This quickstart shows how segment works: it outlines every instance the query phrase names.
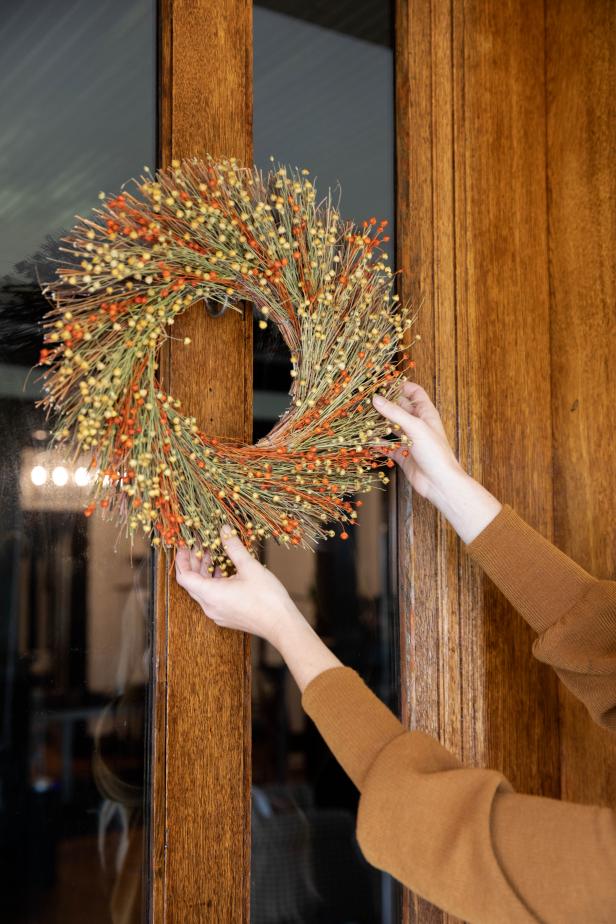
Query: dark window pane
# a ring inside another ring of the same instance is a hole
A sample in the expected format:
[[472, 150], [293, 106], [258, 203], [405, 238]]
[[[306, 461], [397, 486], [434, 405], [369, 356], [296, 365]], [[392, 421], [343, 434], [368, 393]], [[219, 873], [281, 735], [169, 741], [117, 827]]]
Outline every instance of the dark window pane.
[[[394, 121], [392, 15], [389, 3], [340, 1], [307, 3], [267, 0], [254, 6], [254, 147], [256, 164], [267, 170], [274, 161], [310, 169], [321, 195], [341, 183], [341, 215], [360, 221], [373, 215], [394, 222]], [[275, 650], [256, 639], [253, 645], [253, 797], [252, 924], [298, 921], [322, 924], [394, 924], [398, 919], [398, 895], [393, 882], [366, 864], [354, 838], [357, 793], [301, 710], [299, 692]], [[394, 494], [374, 491], [364, 496], [360, 527], [351, 531], [349, 540], [322, 543], [315, 554], [267, 543], [263, 554], [270, 569], [281, 577], [299, 608], [343, 662], [357, 669], [377, 694], [395, 709], [398, 701], [396, 661], [397, 627], [392, 578], [395, 539], [389, 527]], [[289, 358], [275, 331], [255, 329], [254, 385], [254, 440], [265, 434], [288, 404]]]
[[74, 216], [97, 204], [98, 190], [112, 190], [156, 160], [156, 3], [152, 0], [101, 0], [95, 4], [68, 0], [4, 0], [0, 25], [0, 334], [0, 573], [3, 590], [0, 600], [0, 868], [3, 921], [38, 924], [100, 924], [141, 920], [144, 825], [143, 791], [150, 612], [150, 554], [144, 545], [129, 549], [114, 525], [81, 513], [87, 493], [85, 462], [49, 448], [49, 423], [34, 403], [42, 394], [38, 373], [27, 375], [41, 347], [40, 317], [48, 308], [37, 283], [51, 274], [43, 257], [58, 254], [59, 238], [72, 226]]

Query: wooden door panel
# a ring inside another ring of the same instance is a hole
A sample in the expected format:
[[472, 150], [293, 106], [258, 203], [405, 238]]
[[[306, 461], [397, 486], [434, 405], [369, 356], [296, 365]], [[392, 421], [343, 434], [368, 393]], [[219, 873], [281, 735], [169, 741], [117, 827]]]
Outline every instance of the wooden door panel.
[[[616, 172], [614, 168], [616, 148], [616, 6], [609, 0], [549, 0], [547, 7], [547, 119], [551, 309], [551, 344], [552, 410], [554, 433], [554, 526], [556, 543], [591, 573], [603, 579], [616, 579], [616, 445], [614, 419], [616, 384]], [[613, 735], [594, 724], [584, 707], [561, 686], [561, 750], [563, 799], [616, 806], [616, 742]]]
[[[427, 0], [399, 0], [397, 14], [398, 265], [403, 269], [402, 292], [420, 307], [418, 329], [424, 339], [414, 353], [417, 379], [435, 398], [454, 446], [467, 470], [547, 536], [552, 532], [549, 299], [546, 229], [544, 34], [543, 9], [535, 3], [498, 4], [491, 1], [444, 4]], [[500, 768], [520, 791], [555, 796], [559, 794], [558, 698], [555, 677], [531, 657], [532, 633], [495, 588], [471, 564], [453, 534], [429, 505], [403, 491], [399, 513], [403, 711], [406, 724], [434, 734], [467, 764]], [[450, 918], [413, 896], [405, 896], [405, 919], [432, 922]]]

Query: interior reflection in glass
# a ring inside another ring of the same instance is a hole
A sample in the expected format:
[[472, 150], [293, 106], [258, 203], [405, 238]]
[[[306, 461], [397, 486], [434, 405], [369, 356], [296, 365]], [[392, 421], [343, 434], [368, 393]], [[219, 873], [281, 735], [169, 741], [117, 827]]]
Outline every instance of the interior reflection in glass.
[[155, 6], [154, 0], [104, 0], [96, 4], [59, 0], [52, 4], [34, 0], [4, 0], [1, 31], [0, 118], [2, 125], [0, 215], [0, 506], [0, 875], [3, 921], [38, 924], [125, 924], [142, 919], [143, 796], [145, 715], [144, 702], [148, 673], [150, 558], [145, 544], [129, 549], [112, 524], [81, 513], [90, 477], [84, 460], [70, 458], [60, 449], [50, 449], [49, 423], [35, 404], [42, 394], [39, 373], [29, 374], [41, 346], [40, 318], [47, 308], [38, 283], [50, 272], [41, 258], [57, 255], [60, 237], [96, 200], [100, 189], [111, 191], [155, 160]]
[[[271, 0], [254, 6], [254, 146], [256, 163], [266, 170], [274, 160], [310, 169], [322, 194], [340, 182], [342, 215], [359, 220], [372, 216], [387, 218], [393, 228], [394, 164], [392, 16], [389, 4], [346, 0], [309, 4], [284, 0]], [[326, 924], [391, 924], [398, 920], [398, 895], [391, 880], [366, 864], [354, 838], [357, 793], [301, 710], [299, 692], [274, 648], [259, 640], [253, 640], [253, 781], [251, 911], [252, 924], [280, 924], [293, 921]], [[266, 543], [263, 560], [283, 581], [299, 608], [344, 663], [356, 669], [383, 700], [397, 710], [396, 613], [393, 586], [394, 544], [389, 540], [393, 493], [366, 493], [359, 527], [351, 531], [349, 540], [322, 543], [316, 554]], [[288, 352], [271, 326], [264, 332], [255, 324], [254, 392], [254, 440], [264, 435], [287, 406], [290, 368]]]

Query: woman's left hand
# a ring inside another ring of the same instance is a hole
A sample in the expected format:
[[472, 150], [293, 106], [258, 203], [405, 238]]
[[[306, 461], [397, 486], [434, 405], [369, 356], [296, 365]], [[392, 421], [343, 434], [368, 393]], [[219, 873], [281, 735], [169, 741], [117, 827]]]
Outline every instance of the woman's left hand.
[[176, 555], [176, 580], [200, 605], [207, 616], [220, 626], [254, 634], [263, 638], [278, 648], [281, 633], [289, 622], [303, 618], [281, 582], [252, 556], [237, 536], [223, 527], [221, 538], [227, 555], [236, 568], [236, 574], [230, 577], [222, 577], [219, 573], [209, 574], [210, 557], [207, 551], [201, 560], [190, 550], [180, 549]]
[[223, 530], [220, 535], [226, 552], [238, 572], [230, 577], [223, 577], [216, 573], [212, 576], [208, 571], [210, 560], [208, 553], [201, 559], [188, 550], [178, 550], [176, 557], [176, 577], [179, 584], [200, 604], [205, 614], [220, 626], [254, 634], [264, 638], [280, 652], [302, 692], [315, 677], [327, 669], [340, 667], [341, 663], [324, 644], [294, 604], [282, 583], [251, 555], [237, 536]]

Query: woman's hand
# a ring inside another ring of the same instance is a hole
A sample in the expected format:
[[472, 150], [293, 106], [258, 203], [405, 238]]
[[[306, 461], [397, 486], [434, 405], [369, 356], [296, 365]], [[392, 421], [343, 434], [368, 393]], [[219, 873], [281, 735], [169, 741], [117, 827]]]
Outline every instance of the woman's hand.
[[222, 527], [221, 539], [227, 555], [236, 567], [236, 574], [230, 577], [222, 577], [217, 569], [213, 576], [208, 570], [211, 560], [207, 550], [201, 560], [194, 552], [179, 549], [176, 556], [176, 577], [179, 584], [200, 604], [207, 616], [220, 626], [254, 634], [276, 645], [281, 628], [290, 621], [302, 617], [286, 590], [279, 580], [256, 560], [233, 532]]
[[413, 382], [405, 382], [397, 402], [391, 402], [379, 395], [374, 395], [373, 404], [380, 413], [393, 423], [398, 424], [403, 433], [410, 439], [412, 444], [408, 449], [398, 449], [392, 455], [417, 493], [436, 504], [452, 490], [452, 486], [464, 473], [450, 446], [439, 414], [422, 387]]
[[328, 668], [341, 666], [339, 660], [330, 652], [304, 618], [279, 580], [253, 557], [234, 533], [223, 528], [221, 538], [227, 555], [236, 568], [236, 574], [230, 577], [222, 577], [219, 572], [209, 573], [210, 557], [207, 551], [202, 559], [189, 550], [178, 550], [176, 557], [176, 580], [202, 608], [206, 616], [222, 627], [250, 633], [265, 639], [279, 651], [302, 691], [315, 676]]
[[501, 504], [484, 488], [465, 473], [450, 447], [439, 413], [422, 387], [413, 382], [406, 382], [396, 403], [377, 395], [373, 397], [374, 407], [387, 419], [398, 426], [410, 441], [409, 447], [398, 449], [390, 456], [398, 463], [414, 490], [434, 504], [448, 520], [466, 544], [471, 542], [501, 510]]

